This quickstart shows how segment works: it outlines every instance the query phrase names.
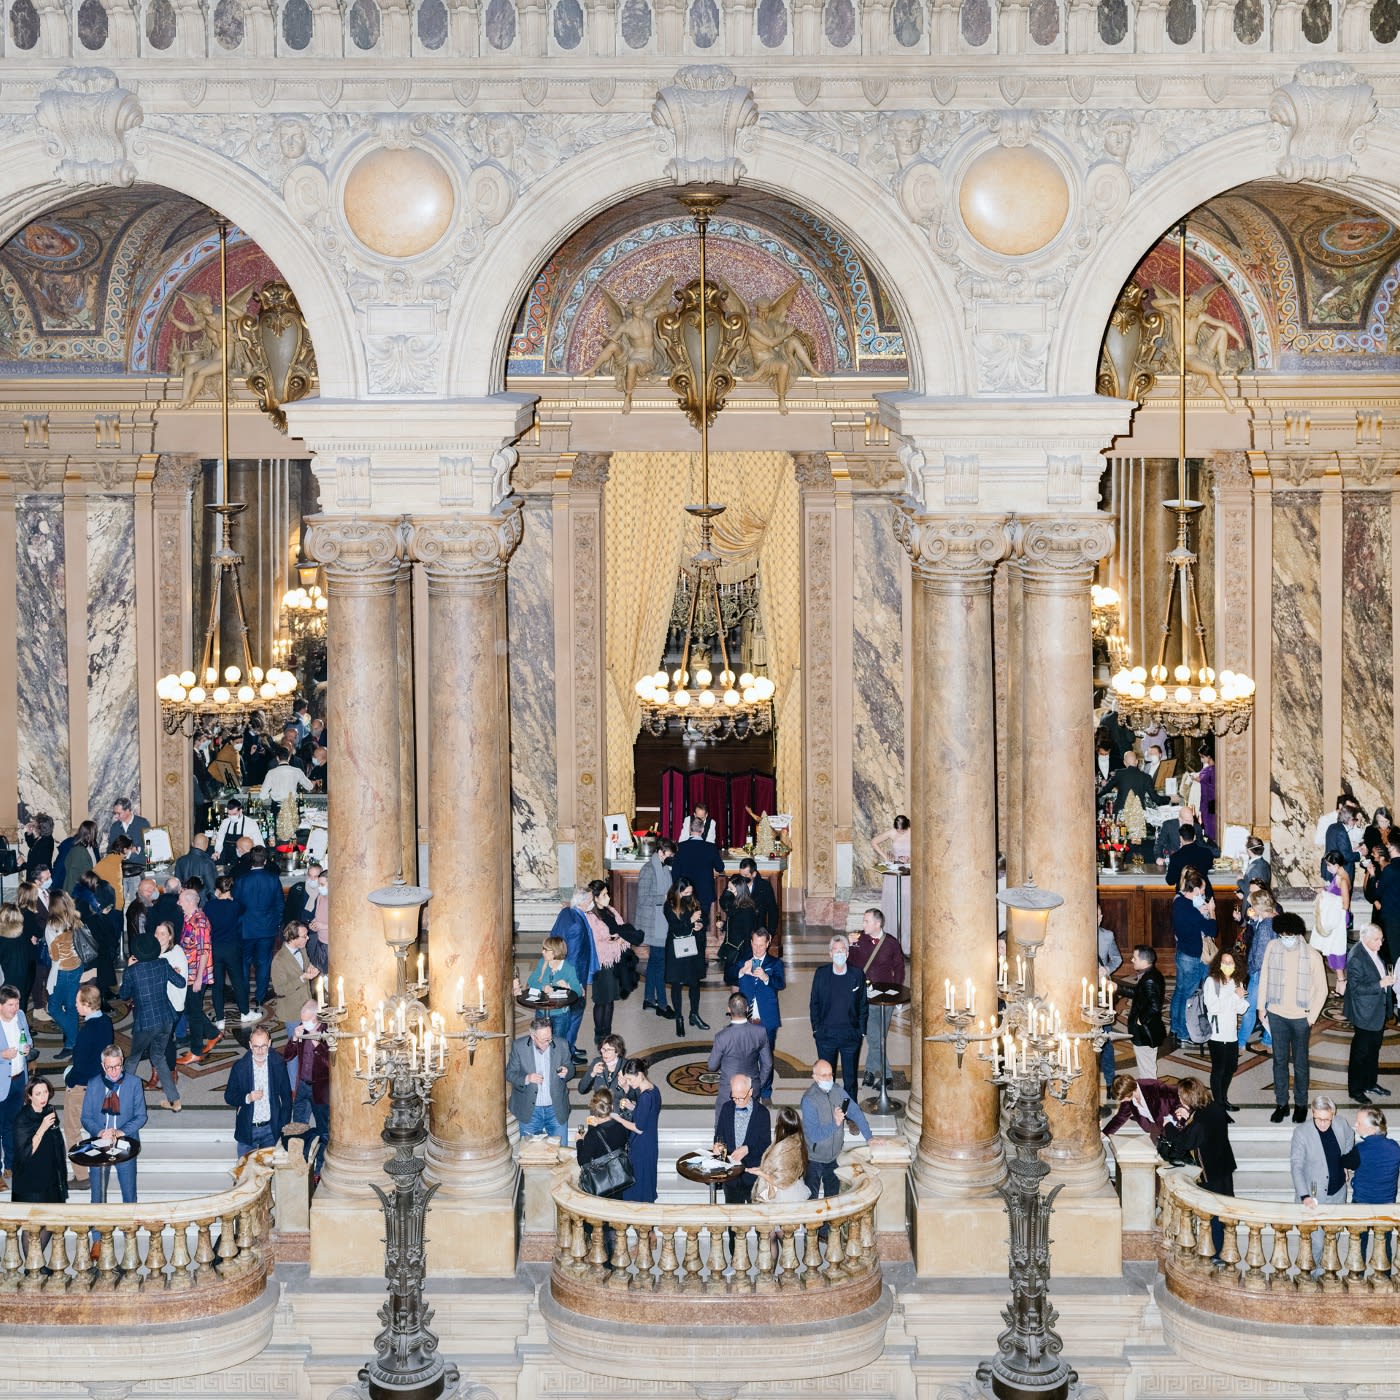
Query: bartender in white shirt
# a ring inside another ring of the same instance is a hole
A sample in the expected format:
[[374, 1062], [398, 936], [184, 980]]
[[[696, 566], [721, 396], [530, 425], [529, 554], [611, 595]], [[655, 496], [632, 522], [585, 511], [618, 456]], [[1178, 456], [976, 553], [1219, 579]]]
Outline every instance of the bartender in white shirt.
[[218, 829], [214, 844], [215, 858], [222, 866], [231, 866], [236, 858], [235, 845], [240, 837], [247, 835], [257, 843], [262, 838], [257, 823], [245, 816], [239, 799], [233, 798], [228, 802], [226, 815]]

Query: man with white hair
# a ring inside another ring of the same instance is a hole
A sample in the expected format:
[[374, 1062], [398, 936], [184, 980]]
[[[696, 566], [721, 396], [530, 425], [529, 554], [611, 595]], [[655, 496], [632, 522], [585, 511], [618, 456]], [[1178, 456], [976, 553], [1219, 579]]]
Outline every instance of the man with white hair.
[[1371, 1093], [1387, 1097], [1390, 1093], [1379, 1084], [1379, 1057], [1395, 979], [1393, 972], [1388, 972], [1382, 957], [1383, 928], [1373, 922], [1361, 930], [1359, 938], [1348, 954], [1341, 982], [1344, 986], [1343, 1013], [1353, 1028], [1348, 1064], [1348, 1096], [1356, 1103], [1369, 1106]]
[[868, 1011], [865, 976], [862, 970], [849, 964], [849, 940], [838, 932], [829, 941], [830, 963], [818, 968], [813, 977], [809, 1006], [812, 1032], [820, 1059], [836, 1068], [838, 1061], [846, 1095], [853, 1099], [857, 1096], [858, 1060], [867, 1025]]
[[1335, 1101], [1325, 1095], [1316, 1095], [1311, 1101], [1311, 1119], [1294, 1127], [1290, 1148], [1290, 1168], [1296, 1199], [1305, 1206], [1346, 1203], [1346, 1173], [1341, 1165], [1341, 1158], [1354, 1144], [1353, 1130], [1345, 1120], [1337, 1117]]
[[[722, 1105], [717, 1119], [714, 1147], [714, 1154], [726, 1156], [730, 1161], [750, 1166], [757, 1165], [772, 1141], [770, 1116], [766, 1106], [754, 1101], [753, 1082], [748, 1074], [733, 1074], [729, 1084], [730, 1098]], [[723, 1186], [726, 1204], [748, 1204], [756, 1178], [747, 1172]]]

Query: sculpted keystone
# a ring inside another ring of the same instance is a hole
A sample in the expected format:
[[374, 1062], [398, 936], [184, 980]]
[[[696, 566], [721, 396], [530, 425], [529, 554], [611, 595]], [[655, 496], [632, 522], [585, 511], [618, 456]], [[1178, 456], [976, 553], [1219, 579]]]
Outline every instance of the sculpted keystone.
[[106, 185], [126, 187], [135, 182], [137, 172], [127, 152], [127, 134], [143, 122], [144, 114], [136, 95], [121, 87], [114, 72], [105, 68], [71, 67], [60, 71], [54, 85], [41, 93], [36, 114], [39, 125], [48, 133], [48, 151], [57, 158], [55, 174], [62, 183], [73, 186]]
[[652, 121], [672, 138], [675, 152], [664, 173], [677, 184], [736, 184], [747, 171], [738, 154], [740, 134], [757, 123], [758, 110], [749, 87], [739, 83], [731, 69], [718, 65], [696, 65], [680, 69], [671, 85], [659, 91], [652, 112]]
[[1338, 181], [1348, 178], [1355, 170], [1355, 152], [1364, 147], [1366, 130], [1376, 119], [1377, 107], [1372, 87], [1348, 65], [1334, 60], [1301, 64], [1292, 81], [1277, 88], [1269, 106], [1269, 118], [1284, 129], [1285, 152], [1278, 163], [1278, 173], [1285, 181]]

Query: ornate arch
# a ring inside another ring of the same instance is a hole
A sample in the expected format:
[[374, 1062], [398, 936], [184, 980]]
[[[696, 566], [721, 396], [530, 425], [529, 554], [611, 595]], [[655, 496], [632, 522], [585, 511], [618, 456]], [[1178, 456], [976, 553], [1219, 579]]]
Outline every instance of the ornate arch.
[[[246, 169], [203, 147], [174, 136], [147, 130], [132, 144], [131, 161], [138, 182], [164, 187], [198, 200], [226, 215], [269, 255], [296, 292], [316, 348], [322, 395], [327, 398], [353, 397], [364, 391], [364, 358], [346, 294], [333, 281], [328, 268], [303, 231], [293, 221], [279, 195], [262, 186]], [[0, 147], [0, 241], [10, 238], [22, 226], [92, 186], [76, 188], [53, 179], [54, 157], [40, 137], [27, 137]]]
[[[911, 392], [954, 395], [968, 392], [970, 355], [964, 352], [958, 303], [925, 237], [881, 188], [848, 164], [808, 144], [766, 129], [757, 139], [757, 150], [746, 154], [743, 187], [774, 193], [827, 220], [857, 247], [880, 278], [904, 332]], [[519, 308], [538, 273], [555, 249], [588, 220], [629, 197], [668, 186], [653, 133], [643, 132], [595, 149], [564, 166], [549, 182], [540, 182], [496, 229], [488, 249], [454, 303], [448, 373], [448, 394], [480, 398], [503, 389], [510, 336]]]

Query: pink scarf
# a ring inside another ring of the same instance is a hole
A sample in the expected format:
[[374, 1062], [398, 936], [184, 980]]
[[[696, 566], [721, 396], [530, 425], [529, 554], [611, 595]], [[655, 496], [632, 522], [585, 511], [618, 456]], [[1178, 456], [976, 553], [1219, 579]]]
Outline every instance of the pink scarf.
[[595, 912], [587, 911], [586, 916], [593, 934], [593, 939], [599, 966], [605, 968], [615, 966], [620, 960], [626, 942], [614, 935], [608, 925]]

